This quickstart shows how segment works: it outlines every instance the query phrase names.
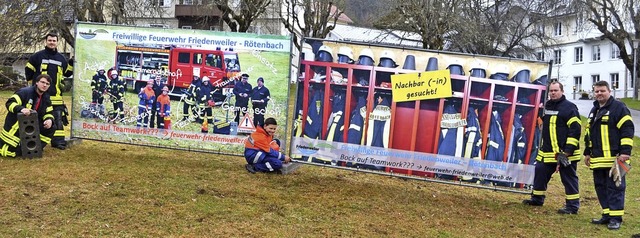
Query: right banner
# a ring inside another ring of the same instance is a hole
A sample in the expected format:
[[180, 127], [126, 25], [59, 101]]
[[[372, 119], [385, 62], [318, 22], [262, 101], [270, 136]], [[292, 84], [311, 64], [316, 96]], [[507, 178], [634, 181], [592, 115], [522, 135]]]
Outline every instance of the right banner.
[[535, 159], [538, 151], [540, 133], [538, 123], [546, 91], [548, 63], [514, 59], [400, 48], [392, 46], [378, 46], [305, 38], [301, 54], [291, 153], [295, 160], [335, 167], [343, 167], [392, 175], [413, 176], [430, 180], [445, 181], [493, 188], [497, 186], [512, 190], [526, 190], [533, 184]]

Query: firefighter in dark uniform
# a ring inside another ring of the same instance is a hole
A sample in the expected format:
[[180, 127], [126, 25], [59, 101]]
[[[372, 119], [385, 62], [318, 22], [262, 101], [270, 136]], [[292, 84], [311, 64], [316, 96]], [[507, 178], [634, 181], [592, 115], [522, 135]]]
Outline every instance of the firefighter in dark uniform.
[[110, 73], [109, 91], [110, 99], [113, 104], [113, 108], [114, 112], [113, 121], [123, 120], [124, 116], [123, 100], [125, 88], [124, 82], [118, 75], [117, 70], [111, 70]]
[[210, 84], [210, 80], [206, 75], [202, 79], [202, 85], [198, 88], [196, 93], [197, 97], [197, 102], [201, 110], [200, 113], [200, 118], [203, 124], [202, 127], [202, 132], [208, 133], [208, 125], [213, 123], [212, 107], [214, 104], [212, 100], [213, 90], [214, 92], [214, 87]]
[[2, 131], [0, 133], [0, 156], [9, 157], [21, 156], [21, 151], [18, 147], [20, 146], [21, 142], [18, 136], [19, 132], [18, 113], [22, 113], [28, 116], [35, 110], [38, 114], [41, 145], [43, 147], [50, 143], [55, 129], [53, 126], [53, 108], [51, 105], [50, 97], [47, 91], [52, 80], [48, 75], [42, 74], [35, 78], [36, 85], [20, 89], [13, 94], [6, 103], [8, 111]]
[[248, 82], [249, 74], [242, 74], [241, 81], [235, 84], [234, 87], [233, 92], [236, 98], [235, 103], [235, 122], [239, 123], [241, 115], [244, 116], [248, 108], [249, 97], [251, 96], [252, 86]]
[[626, 178], [623, 176], [617, 185], [614, 181], [615, 176], [610, 177], [609, 173], [614, 163], [629, 163], [631, 153], [633, 144], [634, 130], [634, 124], [629, 110], [624, 103], [620, 102], [610, 95], [610, 91], [609, 84], [605, 81], [599, 81], [594, 84], [594, 92], [596, 100], [587, 120], [587, 130], [585, 136], [585, 148], [584, 152], [585, 164], [592, 170], [596, 193], [600, 204], [603, 210], [601, 218], [592, 220], [592, 224], [606, 224], [609, 229], [615, 230], [619, 229], [622, 223], [622, 217], [624, 214], [624, 205], [626, 185]]
[[[542, 132], [542, 144], [536, 157], [535, 172], [532, 195], [530, 199], [522, 201], [524, 204], [534, 206], [542, 206], [544, 202], [548, 183], [553, 173], [559, 170], [561, 181], [564, 186], [566, 195], [565, 206], [557, 211], [559, 214], [577, 214], [580, 204], [579, 185], [579, 181], [576, 170], [578, 161], [580, 160], [579, 141], [581, 130], [581, 124], [577, 107], [564, 96], [563, 85], [556, 81], [550, 83], [549, 88], [549, 100], [545, 104]], [[565, 166], [557, 159], [560, 153], [565, 155], [570, 163]]]
[[264, 126], [264, 115], [266, 111], [267, 104], [270, 99], [270, 93], [268, 89], [264, 85], [264, 80], [261, 76], [257, 80], [258, 87], [257, 85], [252, 91], [251, 94], [252, 107], [254, 112], [254, 116], [253, 120], [254, 126], [259, 126], [257, 125]]
[[73, 58], [67, 62], [64, 56], [57, 51], [58, 37], [56, 33], [48, 33], [46, 36], [46, 45], [45, 49], [33, 54], [29, 59], [25, 67], [25, 75], [27, 80], [32, 80], [33, 86], [37, 82], [34, 78], [40, 74], [46, 74], [50, 76], [52, 80], [51, 85], [48, 90], [53, 108], [54, 124], [55, 130], [51, 143], [52, 147], [64, 150], [66, 147], [66, 142], [64, 136], [64, 130], [63, 125], [68, 125], [68, 111], [62, 99], [62, 94], [63, 84], [62, 86], [63, 77], [69, 77], [73, 75]]
[[104, 99], [104, 95], [107, 91], [108, 82], [107, 77], [105, 74], [105, 69], [101, 67], [93, 77], [91, 82], [92, 94], [92, 98], [91, 107], [98, 111], [101, 115], [104, 114], [104, 104], [103, 106]]
[[192, 81], [186, 91], [184, 95], [182, 100], [184, 101], [183, 108], [183, 118], [179, 119], [181, 120], [190, 121], [189, 116], [191, 111], [192, 112], [193, 111], [196, 104], [196, 99], [197, 95], [196, 94], [197, 89], [201, 86], [201, 81], [199, 77], [195, 76], [194, 77]]

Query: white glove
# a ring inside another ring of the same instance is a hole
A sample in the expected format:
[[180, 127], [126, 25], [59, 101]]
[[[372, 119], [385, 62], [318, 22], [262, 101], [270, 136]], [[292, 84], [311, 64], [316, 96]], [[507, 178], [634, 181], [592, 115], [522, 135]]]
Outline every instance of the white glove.
[[612, 167], [609, 172], [609, 176], [612, 178], [615, 183], [616, 187], [618, 187], [621, 185], [622, 179], [621, 175], [620, 174], [620, 169], [619, 165], [616, 161]]

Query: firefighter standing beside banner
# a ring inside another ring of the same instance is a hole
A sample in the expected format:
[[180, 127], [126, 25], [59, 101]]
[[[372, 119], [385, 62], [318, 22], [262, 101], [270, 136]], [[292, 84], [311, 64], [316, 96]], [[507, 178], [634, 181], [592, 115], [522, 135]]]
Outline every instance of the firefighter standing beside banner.
[[19, 137], [18, 112], [28, 116], [34, 111], [38, 113], [38, 117], [41, 143], [42, 148], [51, 142], [51, 138], [54, 133], [53, 120], [54, 118], [52, 114], [53, 109], [48, 92], [52, 79], [47, 75], [43, 74], [34, 79], [37, 84], [20, 89], [13, 94], [6, 103], [8, 111], [2, 131], [0, 133], [0, 156], [9, 157], [21, 156], [21, 150], [19, 147], [21, 142]]
[[246, 113], [248, 105], [250, 95], [252, 90], [252, 86], [248, 82], [249, 74], [242, 74], [240, 82], [235, 84], [234, 87], [233, 92], [236, 98], [235, 105], [235, 122], [239, 123], [241, 115], [244, 116]]
[[254, 112], [254, 116], [253, 120], [254, 126], [259, 126], [257, 125], [264, 126], [264, 115], [266, 112], [266, 108], [267, 104], [270, 99], [270, 93], [268, 89], [264, 85], [264, 80], [261, 76], [257, 80], [258, 87], [257, 85], [251, 92], [252, 107]]
[[581, 130], [581, 125], [577, 106], [565, 98], [562, 84], [556, 81], [550, 83], [549, 88], [549, 96], [550, 100], [545, 103], [545, 108], [543, 120], [542, 139], [542, 144], [536, 158], [535, 170], [535, 174], [531, 199], [524, 200], [523, 204], [534, 206], [542, 206], [545, 200], [545, 193], [549, 182], [553, 173], [559, 171], [562, 182], [565, 188], [566, 202], [565, 206], [557, 211], [559, 214], [577, 214], [580, 204], [579, 197], [579, 181], [576, 170], [578, 161], [580, 160], [579, 141]]
[[205, 75], [202, 79], [202, 83], [200, 87], [196, 90], [197, 100], [200, 110], [199, 118], [202, 120], [201, 132], [208, 133], [208, 125], [213, 123], [213, 119], [212, 108], [214, 104], [212, 100], [213, 87], [210, 83], [210, 79]]
[[62, 86], [63, 77], [69, 77], [73, 75], [73, 59], [70, 59], [68, 63], [64, 56], [57, 51], [58, 37], [57, 33], [48, 33], [46, 36], [46, 45], [45, 49], [33, 54], [29, 59], [25, 67], [25, 75], [27, 80], [32, 80], [32, 86], [38, 82], [34, 78], [40, 74], [45, 74], [50, 76], [52, 80], [48, 90], [53, 108], [54, 123], [55, 131], [51, 143], [54, 148], [64, 150], [67, 146], [64, 136], [64, 130], [63, 125], [68, 125], [68, 112], [62, 98]]
[[191, 119], [189, 118], [190, 112], [192, 112], [196, 104], [196, 93], [197, 89], [201, 86], [201, 81], [199, 77], [195, 76], [194, 76], [192, 81], [186, 91], [184, 95], [182, 100], [184, 101], [183, 108], [183, 118], [179, 118], [179, 120], [190, 121]]
[[600, 204], [603, 210], [601, 218], [592, 220], [591, 223], [596, 224], [603, 224], [607, 225], [608, 229], [615, 230], [619, 229], [622, 223], [622, 217], [624, 214], [624, 205], [626, 185], [626, 178], [622, 177], [619, 184], [615, 184], [614, 178], [610, 177], [609, 171], [617, 163], [629, 163], [631, 153], [633, 144], [634, 128], [634, 124], [629, 110], [625, 104], [612, 97], [608, 82], [604, 81], [598, 81], [594, 85], [595, 102], [587, 120], [587, 130], [585, 134], [585, 148], [584, 152], [585, 164], [593, 170], [593, 176], [596, 193]]

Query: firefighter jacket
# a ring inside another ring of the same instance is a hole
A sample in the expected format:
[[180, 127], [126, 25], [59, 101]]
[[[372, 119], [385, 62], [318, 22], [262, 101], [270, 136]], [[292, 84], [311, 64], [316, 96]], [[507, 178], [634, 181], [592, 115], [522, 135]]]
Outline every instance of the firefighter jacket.
[[92, 90], [93, 90], [101, 94], [105, 92], [107, 89], [108, 84], [106, 75], [97, 73], [93, 76], [91, 84]]
[[634, 126], [630, 112], [624, 103], [610, 97], [604, 106], [600, 107], [599, 103], [596, 100], [587, 120], [587, 129], [585, 137], [585, 146], [584, 155], [590, 155], [590, 169], [611, 168], [616, 159], [619, 154], [631, 155], [632, 147], [633, 146]]
[[[171, 111], [170, 102], [170, 98], [168, 95], [160, 94], [162, 95], [158, 96], [156, 106], [156, 110], [158, 111], [158, 115], [160, 115], [166, 119], [170, 116], [170, 109]], [[164, 113], [164, 115], [162, 115], [160, 114]]]
[[167, 85], [160, 80], [155, 80], [154, 79], [152, 88], [153, 90], [156, 98], [158, 98], [161, 94], [162, 96], [162, 88]]
[[[53, 122], [54, 118], [52, 114], [53, 110], [48, 92], [44, 92], [42, 95], [38, 95], [36, 91], [36, 86], [29, 86], [18, 90], [8, 99], [5, 105], [8, 110], [3, 128], [0, 134], [0, 138], [3, 143], [2, 148], [0, 148], [0, 155], [5, 156], [14, 157], [16, 156], [14, 152], [9, 151], [9, 147], [15, 148], [20, 144], [20, 139], [18, 136], [19, 131], [18, 114], [23, 108], [27, 108], [37, 111], [39, 119], [39, 124], [50, 118]], [[41, 134], [40, 139], [47, 144], [51, 142], [51, 139]]]
[[119, 77], [115, 79], [111, 79], [109, 83], [109, 92], [111, 99], [113, 103], [121, 102], [124, 95], [125, 88], [124, 83], [124, 81]]
[[344, 121], [345, 99], [346, 96], [344, 91], [336, 91], [331, 99], [332, 103], [332, 112], [329, 118], [328, 124], [329, 122], [328, 131], [326, 140], [329, 141], [339, 142], [343, 142], [344, 128]]
[[[270, 94], [269, 89], [263, 86], [261, 87], [257, 87], [253, 88], [250, 94], [249, 94], [251, 98], [253, 108], [265, 108], [267, 104], [270, 99]], [[259, 101], [262, 100], [262, 102]]]
[[62, 98], [62, 82], [65, 77], [69, 77], [73, 75], [73, 65], [67, 63], [67, 61], [63, 55], [57, 52], [57, 49], [50, 49], [45, 47], [45, 49], [35, 53], [29, 59], [25, 67], [25, 75], [27, 80], [32, 80], [32, 85], [35, 85], [36, 81], [34, 79], [40, 74], [48, 74], [52, 79], [51, 85], [48, 90], [53, 106], [63, 105]]
[[214, 90], [214, 89], [212, 85], [207, 83], [208, 84], [203, 83], [197, 90], [196, 93], [197, 103], [202, 104], [202, 106], [205, 106], [208, 101], [213, 99], [212, 98], [212, 94]]
[[273, 137], [266, 132], [261, 126], [257, 126], [255, 131], [245, 139], [245, 149], [244, 154], [245, 158], [248, 162], [250, 161], [254, 164], [262, 163], [267, 156], [276, 158], [283, 161], [285, 159], [285, 155], [272, 146]]
[[522, 115], [518, 114], [515, 114], [513, 124], [511, 141], [509, 149], [509, 158], [508, 163], [524, 164], [526, 157], [526, 146], [527, 142], [525, 133], [524, 128], [521, 121]]
[[144, 87], [142, 91], [138, 94], [139, 100], [139, 108], [150, 109], [153, 107], [153, 104], [155, 100], [155, 94], [152, 88]]
[[358, 98], [357, 104], [354, 110], [352, 111], [350, 121], [348, 132], [347, 143], [363, 145], [363, 139], [364, 120], [366, 117], [367, 110], [365, 97], [361, 95]]
[[[246, 107], [248, 106], [249, 98], [251, 95], [252, 88], [251, 84], [240, 81], [240, 82], [235, 84], [234, 87], [233, 92], [236, 98], [235, 105], [235, 106], [240, 107]], [[245, 97], [241, 96], [241, 94], [246, 94], [247, 96]]]
[[465, 120], [461, 119], [461, 115], [456, 109], [454, 105], [450, 104], [444, 108], [440, 125], [441, 129], [438, 150], [438, 154], [455, 156], [458, 157], [462, 157], [463, 141], [464, 131], [463, 133], [463, 128], [466, 124]]
[[299, 85], [298, 88], [297, 93], [296, 106], [296, 110], [295, 112], [297, 113], [296, 118], [294, 124], [294, 133], [293, 133], [295, 137], [301, 137], [302, 135], [302, 127], [303, 107], [303, 99], [304, 91], [301, 85]]
[[489, 143], [488, 141], [486, 160], [494, 161], [498, 161], [502, 162], [504, 157], [505, 143], [504, 139], [504, 135], [501, 126], [501, 119], [498, 111], [494, 111], [491, 113], [491, 117], [489, 133]]
[[185, 103], [191, 105], [195, 105], [196, 101], [196, 94], [197, 90], [200, 86], [201, 85], [201, 81], [196, 77], [194, 77], [194, 78], [185, 92], [186, 96], [184, 99]]
[[383, 98], [379, 104], [375, 106], [373, 110], [369, 116], [367, 132], [367, 145], [372, 146], [379, 147], [388, 148], [389, 142], [391, 111], [390, 104], [387, 98]]
[[313, 97], [309, 102], [309, 104], [307, 112], [307, 116], [304, 128], [303, 136], [307, 138], [315, 139], [319, 139], [321, 136], [322, 124], [323, 106], [324, 90], [320, 89], [315, 89]]
[[464, 148], [463, 157], [468, 158], [477, 159], [481, 159], [481, 153], [480, 153], [482, 145], [482, 135], [479, 120], [476, 111], [473, 107], [469, 107], [468, 110], [467, 121], [467, 125], [465, 135], [465, 140], [466, 140]]
[[550, 100], [545, 103], [545, 110], [542, 119], [543, 123], [542, 132], [542, 142], [536, 160], [546, 163], [557, 163], [556, 154], [561, 152], [568, 153], [568, 157], [570, 161], [580, 161], [579, 143], [579, 139], [581, 131], [581, 122], [579, 118], [579, 113], [577, 107], [563, 96], [557, 100]]

